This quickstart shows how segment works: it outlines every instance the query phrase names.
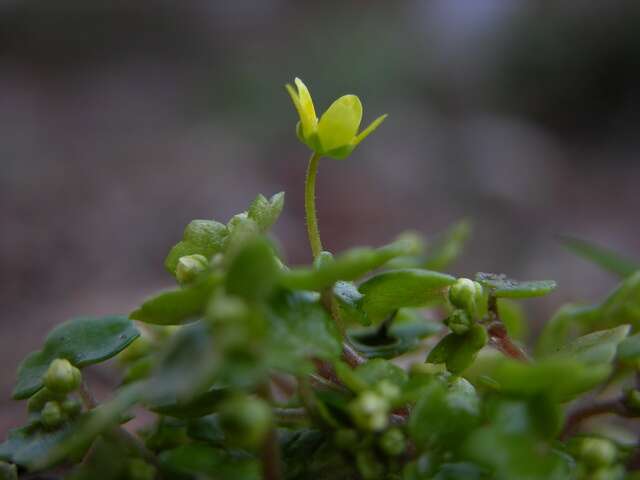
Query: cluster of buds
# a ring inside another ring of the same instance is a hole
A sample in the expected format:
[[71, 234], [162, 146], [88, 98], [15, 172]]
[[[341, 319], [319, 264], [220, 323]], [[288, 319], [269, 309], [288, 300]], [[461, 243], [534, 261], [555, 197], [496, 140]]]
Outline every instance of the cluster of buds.
[[444, 322], [451, 330], [455, 334], [461, 335], [467, 332], [480, 315], [482, 304], [484, 300], [484, 294], [482, 286], [479, 283], [466, 278], [460, 278], [449, 288], [449, 300], [454, 309], [450, 315]]
[[56, 359], [52, 361], [42, 379], [44, 387], [29, 399], [28, 410], [33, 413], [39, 413], [40, 422], [46, 429], [56, 429], [66, 421], [75, 417], [81, 412], [81, 403], [77, 400], [67, 396], [78, 389], [82, 380], [80, 370], [65, 359]]

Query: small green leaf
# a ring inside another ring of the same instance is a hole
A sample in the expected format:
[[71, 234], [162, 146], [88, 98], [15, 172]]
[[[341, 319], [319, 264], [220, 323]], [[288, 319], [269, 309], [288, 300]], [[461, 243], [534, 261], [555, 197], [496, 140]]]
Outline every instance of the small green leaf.
[[490, 376], [499, 384], [501, 391], [507, 394], [526, 396], [532, 396], [544, 394], [557, 401], [567, 401], [582, 393], [591, 390], [607, 378], [611, 371], [611, 365], [606, 364], [588, 365], [574, 359], [562, 358], [549, 358], [532, 364], [528, 364], [510, 359], [505, 359], [497, 364]]
[[195, 320], [203, 314], [213, 292], [220, 282], [219, 278], [215, 276], [208, 276], [193, 283], [180, 288], [166, 291], [149, 298], [137, 309], [130, 314], [130, 318], [147, 323], [159, 325], [180, 325]]
[[513, 339], [519, 341], [525, 341], [529, 332], [529, 327], [521, 304], [509, 299], [498, 299], [498, 310], [500, 314], [500, 318], [507, 329], [509, 336]]
[[306, 290], [320, 291], [332, 285], [339, 280], [352, 281], [381, 266], [393, 258], [405, 254], [410, 247], [405, 241], [398, 241], [377, 249], [367, 248], [355, 248], [336, 256], [333, 262], [324, 262], [316, 268], [296, 268], [283, 272], [281, 278], [281, 284], [288, 288]]
[[45, 341], [43, 349], [32, 353], [26, 357], [19, 367], [17, 384], [13, 392], [13, 398], [18, 399], [24, 399], [30, 397], [42, 387], [42, 377], [53, 360], [57, 358], [65, 358], [78, 368], [104, 361], [116, 355], [125, 348], [140, 335], [134, 324], [127, 317], [115, 316], [98, 318], [82, 317], [71, 320], [60, 325], [50, 332]]
[[542, 296], [548, 294], [556, 288], [556, 282], [552, 280], [532, 281], [518, 281], [510, 279], [503, 274], [479, 273], [476, 276], [476, 280], [484, 286], [491, 289], [493, 294], [497, 297], [510, 298], [525, 298]]
[[442, 298], [442, 292], [443, 288], [454, 283], [456, 278], [448, 275], [427, 270], [415, 269], [402, 269], [388, 271], [374, 276], [359, 286], [359, 291], [365, 295], [361, 302], [362, 308], [373, 322], [380, 321], [395, 310], [405, 307], [415, 307], [422, 306], [434, 300]]
[[268, 199], [262, 195], [258, 195], [252, 203], [247, 211], [249, 218], [253, 219], [258, 225], [262, 233], [266, 233], [277, 220], [281, 213], [284, 205], [285, 196], [284, 192], [280, 192]]
[[580, 337], [567, 344], [558, 350], [555, 356], [569, 358], [577, 360], [585, 364], [595, 364], [608, 363], [612, 362], [616, 354], [618, 346], [627, 336], [630, 330], [630, 325], [625, 325], [606, 330], [594, 332]]
[[173, 247], [165, 260], [165, 267], [171, 274], [175, 274], [176, 267], [179, 260], [182, 256], [197, 254], [203, 255], [208, 259], [216, 253], [221, 252], [225, 247], [228, 234], [227, 226], [212, 220], [194, 220], [186, 226], [183, 236], [183, 240], [179, 242]]
[[229, 294], [238, 296], [250, 301], [257, 301], [265, 298], [272, 292], [277, 280], [278, 269], [271, 244], [264, 238], [258, 237], [243, 246], [234, 258], [227, 273], [226, 282], [226, 290]]
[[587, 260], [592, 262], [606, 270], [621, 277], [628, 277], [638, 270], [640, 270], [640, 263], [634, 260], [628, 259], [613, 251], [584, 240], [568, 236], [559, 237], [563, 245], [576, 254]]
[[454, 374], [460, 374], [472, 364], [480, 350], [486, 345], [488, 338], [486, 330], [482, 325], [474, 324], [467, 332], [461, 335], [451, 333], [441, 339], [439, 343], [432, 349], [427, 358], [427, 362], [432, 363], [446, 363], [447, 369]]

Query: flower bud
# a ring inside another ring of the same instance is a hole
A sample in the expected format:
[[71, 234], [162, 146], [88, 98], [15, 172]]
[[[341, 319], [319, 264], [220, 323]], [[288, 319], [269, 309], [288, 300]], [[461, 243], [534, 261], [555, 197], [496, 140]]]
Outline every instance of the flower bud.
[[80, 414], [82, 407], [82, 403], [75, 399], [69, 398], [60, 403], [61, 407], [63, 413], [70, 418], [73, 418]]
[[45, 405], [41, 412], [41, 420], [43, 425], [48, 428], [55, 428], [59, 426], [63, 423], [64, 419], [63, 413], [58, 402], [54, 401], [48, 401]]
[[586, 464], [592, 468], [596, 468], [609, 466], [616, 460], [617, 454], [617, 450], [615, 444], [608, 439], [592, 437], [582, 439], [579, 448], [579, 456]]
[[466, 278], [460, 278], [449, 288], [449, 300], [453, 306], [464, 310], [469, 314], [473, 316], [475, 315], [479, 301], [482, 295], [482, 286], [478, 283]]
[[451, 314], [444, 322], [451, 330], [454, 334], [461, 335], [467, 332], [472, 324], [472, 321], [469, 315], [465, 310], [457, 309], [452, 312]]
[[388, 420], [388, 412], [390, 408], [389, 401], [378, 393], [371, 391], [365, 391], [359, 395], [356, 399], [352, 401], [349, 407], [353, 421], [359, 427], [366, 430], [375, 431], [383, 430], [387, 426]]
[[380, 438], [379, 445], [383, 452], [390, 456], [397, 456], [401, 454], [405, 451], [406, 445], [405, 437], [402, 431], [397, 428], [392, 428], [385, 432]]
[[272, 412], [270, 406], [265, 402], [258, 398], [246, 396], [241, 396], [230, 399], [223, 404], [219, 411], [219, 418], [220, 424], [230, 445], [232, 445], [243, 448], [256, 448], [261, 444], [272, 425]]
[[379, 394], [388, 401], [392, 403], [400, 397], [401, 393], [400, 389], [397, 385], [386, 379], [383, 379], [374, 386], [375, 392]]
[[182, 256], [178, 261], [176, 268], [176, 278], [180, 284], [187, 284], [194, 281], [198, 276], [208, 268], [208, 261], [205, 256], [198, 254]]
[[65, 394], [61, 394], [53, 392], [46, 387], [41, 389], [30, 398], [27, 403], [27, 407], [29, 412], [40, 412], [43, 408], [46, 403], [51, 400], [61, 401], [65, 399]]
[[71, 392], [75, 390], [80, 386], [81, 380], [81, 374], [78, 368], [74, 367], [67, 359], [54, 359], [51, 363], [43, 378], [43, 382], [46, 387], [53, 392], [63, 394]]

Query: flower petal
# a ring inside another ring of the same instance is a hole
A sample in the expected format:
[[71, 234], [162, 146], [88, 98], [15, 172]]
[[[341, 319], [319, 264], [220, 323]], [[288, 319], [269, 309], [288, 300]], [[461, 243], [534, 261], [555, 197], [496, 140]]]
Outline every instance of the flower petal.
[[317, 123], [317, 118], [312, 98], [308, 89], [301, 79], [296, 77], [294, 81], [298, 90], [298, 95], [301, 111], [301, 119], [305, 136], [309, 135], [316, 129]]
[[362, 105], [358, 97], [354, 95], [345, 95], [336, 100], [322, 116], [318, 125], [318, 132], [322, 146], [325, 151], [329, 151], [352, 142], [358, 130], [362, 117]]
[[353, 143], [355, 147], [369, 135], [378, 128], [379, 125], [385, 120], [388, 115], [384, 114], [379, 117], [372, 122], [368, 127], [357, 135]]

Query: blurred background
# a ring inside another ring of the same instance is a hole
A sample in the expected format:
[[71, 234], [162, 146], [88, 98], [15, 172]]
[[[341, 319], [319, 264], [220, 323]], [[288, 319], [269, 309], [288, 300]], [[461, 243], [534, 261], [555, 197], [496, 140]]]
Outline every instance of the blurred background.
[[[17, 364], [29, 351], [38, 348], [50, 327], [72, 316], [128, 312], [146, 295], [173, 282], [163, 269], [163, 258], [192, 218], [213, 218], [222, 221], [245, 209], [257, 193], [288, 192], [284, 213], [275, 229], [291, 263], [308, 262], [301, 191], [308, 152], [295, 138], [296, 115], [282, 85], [298, 75], [308, 83], [320, 113], [339, 95], [356, 92], [364, 102], [366, 124], [385, 111], [390, 117], [346, 162], [323, 160], [318, 184], [320, 225], [326, 247], [336, 252], [354, 245], [381, 245], [408, 228], [430, 235], [465, 217], [474, 221], [473, 239], [452, 272], [471, 276], [477, 271], [498, 271], [520, 279], [556, 279], [560, 286], [552, 296], [525, 303], [533, 323], [541, 324], [562, 302], [602, 298], [616, 281], [560, 247], [556, 236], [567, 232], [640, 258], [639, 185], [640, 117], [640, 3], [636, 1], [422, 0], [393, 1], [297, 0], [172, 1], [0, 0], [0, 409], [0, 433], [22, 422], [25, 406], [9, 400]], [[113, 381], [107, 368], [93, 372], [97, 390]]]

